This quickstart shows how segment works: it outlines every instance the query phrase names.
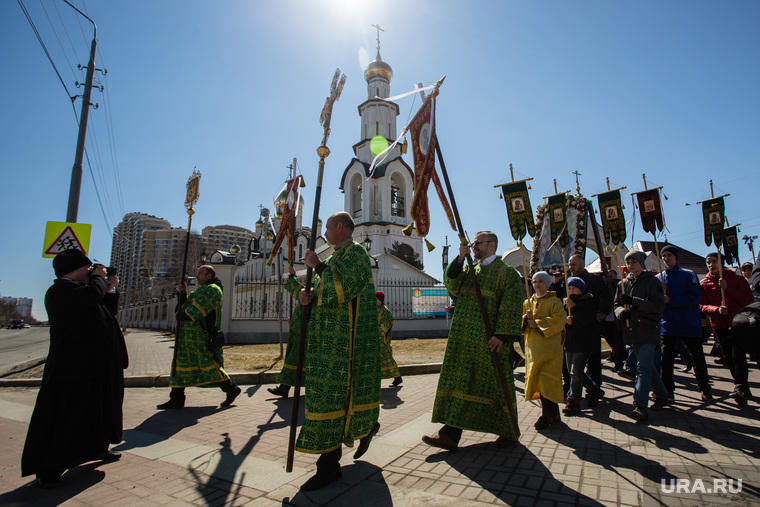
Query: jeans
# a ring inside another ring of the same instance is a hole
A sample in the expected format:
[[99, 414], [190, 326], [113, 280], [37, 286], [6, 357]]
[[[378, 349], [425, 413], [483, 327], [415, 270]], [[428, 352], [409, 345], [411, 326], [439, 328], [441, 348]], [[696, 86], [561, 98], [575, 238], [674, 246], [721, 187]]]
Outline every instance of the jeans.
[[662, 359], [662, 379], [665, 386], [669, 393], [675, 392], [675, 385], [673, 372], [675, 361], [676, 350], [679, 342], [684, 343], [690, 354], [698, 383], [699, 391], [709, 393], [711, 389], [709, 382], [708, 371], [703, 351], [701, 337], [685, 337], [663, 336]]
[[668, 392], [661, 378], [654, 370], [654, 363], [655, 353], [660, 347], [654, 344], [643, 344], [638, 346], [634, 346], [633, 350], [636, 355], [637, 361], [637, 376], [634, 393], [634, 403], [643, 407], [647, 407], [650, 388], [658, 398], [667, 398]]
[[567, 395], [577, 400], [581, 398], [584, 385], [588, 394], [597, 392], [599, 388], [587, 373], [584, 372], [585, 367], [589, 353], [585, 352], [566, 352], [566, 361], [570, 371], [571, 383]]
[[735, 386], [740, 387], [748, 392], [748, 365], [745, 352], [738, 342], [734, 331], [729, 329], [714, 329], [717, 340], [723, 353], [724, 360], [734, 379]]

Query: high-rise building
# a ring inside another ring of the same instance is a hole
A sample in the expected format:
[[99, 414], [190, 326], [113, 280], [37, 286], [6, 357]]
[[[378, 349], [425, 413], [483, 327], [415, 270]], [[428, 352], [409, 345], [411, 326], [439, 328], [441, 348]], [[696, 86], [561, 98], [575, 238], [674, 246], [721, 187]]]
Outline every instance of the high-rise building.
[[211, 253], [216, 250], [231, 252], [233, 246], [237, 245], [240, 249], [239, 255], [241, 259], [247, 259], [249, 252], [249, 245], [254, 234], [251, 230], [242, 227], [230, 225], [204, 226], [201, 234], [206, 249], [206, 253]]
[[145, 254], [144, 235], [147, 231], [164, 230], [171, 229], [171, 224], [167, 220], [143, 213], [128, 213], [115, 228], [112, 243], [111, 261], [110, 265], [117, 268], [117, 272], [120, 278], [120, 284], [125, 291], [129, 293], [129, 299], [132, 300], [139, 296], [140, 280], [140, 273]]

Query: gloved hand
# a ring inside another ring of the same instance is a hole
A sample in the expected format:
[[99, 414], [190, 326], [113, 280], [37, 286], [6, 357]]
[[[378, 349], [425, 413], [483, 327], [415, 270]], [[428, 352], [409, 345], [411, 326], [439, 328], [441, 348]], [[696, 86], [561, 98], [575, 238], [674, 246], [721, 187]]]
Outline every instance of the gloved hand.
[[620, 295], [620, 301], [624, 304], [629, 305], [633, 303], [633, 297], [626, 293], [624, 293]]
[[620, 312], [619, 317], [620, 320], [624, 321], [629, 320], [631, 315], [631, 311], [628, 309], [624, 309], [624, 310]]

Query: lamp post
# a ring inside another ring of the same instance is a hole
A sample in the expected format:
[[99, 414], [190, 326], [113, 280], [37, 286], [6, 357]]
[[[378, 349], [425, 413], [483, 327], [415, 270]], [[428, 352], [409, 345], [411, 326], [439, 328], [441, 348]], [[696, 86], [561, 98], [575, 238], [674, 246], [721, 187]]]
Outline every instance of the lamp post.
[[205, 252], [201, 252], [199, 257], [201, 262], [201, 263], [205, 265], [208, 259], [208, 254], [204, 251]]
[[369, 254], [371, 249], [372, 241], [370, 237], [368, 236], [367, 236], [363, 239], [362, 244]]

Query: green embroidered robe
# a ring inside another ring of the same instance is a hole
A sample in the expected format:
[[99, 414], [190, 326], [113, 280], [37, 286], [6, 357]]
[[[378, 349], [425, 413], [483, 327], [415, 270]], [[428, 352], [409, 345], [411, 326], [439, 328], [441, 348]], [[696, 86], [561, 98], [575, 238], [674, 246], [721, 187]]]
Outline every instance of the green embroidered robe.
[[305, 287], [300, 282], [296, 276], [288, 280], [284, 287], [287, 292], [297, 301], [290, 320], [287, 345], [283, 367], [277, 378], [277, 383], [294, 387], [297, 367], [297, 358], [300, 339], [302, 305], [298, 302], [299, 292]]
[[375, 293], [369, 256], [364, 248], [354, 241], [335, 247], [335, 253], [326, 260], [327, 268], [314, 281], [315, 296], [313, 300], [308, 335], [305, 371], [305, 419], [296, 444], [296, 450], [308, 453], [324, 453], [336, 449], [343, 443], [351, 447], [354, 441], [368, 434], [378, 420], [380, 393], [380, 371], [379, 330]]
[[378, 308], [378, 316], [380, 331], [381, 370], [381, 379], [400, 377], [400, 372], [397, 364], [393, 357], [392, 352], [391, 336], [394, 320], [391, 311], [384, 305]]
[[[517, 429], [511, 421], [506, 400], [492, 360], [481, 312], [467, 264], [455, 278], [449, 277], [450, 263], [443, 274], [447, 289], [457, 299], [438, 384], [433, 411], [432, 421], [463, 429], [491, 433], [513, 439], [518, 437]], [[478, 263], [474, 267], [493, 332], [500, 335], [520, 335], [522, 298], [519, 274], [498, 258], [483, 268]], [[513, 374], [508, 360], [509, 346], [506, 342], [499, 353], [512, 403], [516, 406]]]
[[170, 387], [176, 387], [199, 386], [218, 383], [230, 379], [223, 367], [223, 350], [219, 349], [211, 354], [206, 347], [205, 335], [202, 321], [211, 311], [216, 310], [216, 326], [220, 326], [222, 301], [223, 297], [221, 288], [213, 283], [201, 286], [189, 294], [187, 300], [181, 308], [192, 320], [179, 322], [180, 329], [179, 338], [175, 342], [175, 358], [170, 377]]

